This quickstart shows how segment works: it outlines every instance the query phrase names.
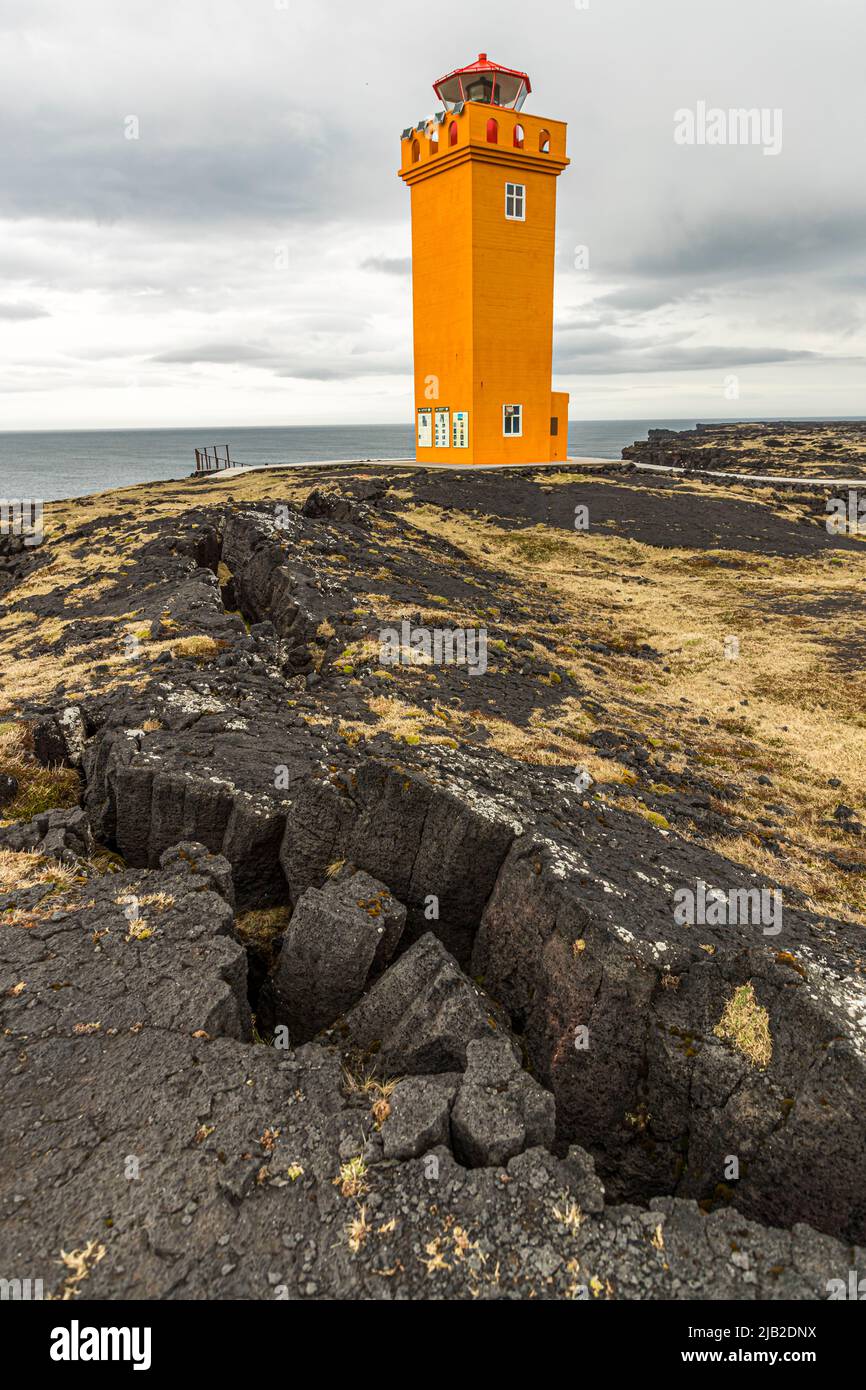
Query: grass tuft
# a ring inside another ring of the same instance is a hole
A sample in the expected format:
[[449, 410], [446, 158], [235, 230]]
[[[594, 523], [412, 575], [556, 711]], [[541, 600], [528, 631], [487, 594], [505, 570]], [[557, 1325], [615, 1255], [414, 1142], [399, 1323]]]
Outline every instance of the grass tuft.
[[736, 989], [726, 1006], [721, 1019], [714, 1029], [714, 1035], [733, 1044], [755, 1067], [766, 1068], [772, 1059], [772, 1041], [770, 1032], [768, 1011], [757, 1002], [753, 985], [750, 981]]

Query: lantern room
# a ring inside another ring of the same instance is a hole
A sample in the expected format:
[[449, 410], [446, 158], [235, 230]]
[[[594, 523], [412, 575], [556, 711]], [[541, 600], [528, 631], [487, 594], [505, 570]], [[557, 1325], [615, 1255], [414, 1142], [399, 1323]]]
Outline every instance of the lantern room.
[[526, 73], [504, 67], [489, 60], [486, 53], [480, 53], [476, 62], [453, 71], [434, 83], [434, 91], [447, 109], [452, 111], [466, 102], [482, 103], [516, 111], [520, 111], [532, 87]]

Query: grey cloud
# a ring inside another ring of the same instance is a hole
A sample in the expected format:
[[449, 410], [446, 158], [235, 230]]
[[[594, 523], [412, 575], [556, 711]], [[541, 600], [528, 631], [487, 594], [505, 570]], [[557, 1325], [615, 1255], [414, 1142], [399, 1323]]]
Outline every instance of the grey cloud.
[[194, 364], [198, 363], [231, 364], [251, 363], [255, 365], [263, 361], [269, 362], [273, 360], [273, 353], [271, 349], [254, 345], [213, 342], [168, 350], [151, 357], [151, 361], [166, 364]]
[[806, 350], [792, 350], [774, 347], [760, 348], [739, 348], [735, 346], [651, 347], [636, 349], [621, 339], [621, 346], [617, 351], [595, 352], [589, 343], [584, 350], [555, 353], [554, 370], [565, 375], [576, 374], [603, 375], [695, 371], [712, 369], [734, 372], [745, 367], [766, 364], [818, 360], [822, 355]]
[[[159, 144], [144, 129], [140, 141], [124, 140], [120, 118], [106, 119], [101, 129], [74, 134], [62, 129], [46, 131], [37, 140], [30, 131], [24, 136], [9, 119], [0, 122], [0, 142], [4, 149], [4, 175], [0, 193], [0, 216], [16, 218], [35, 216], [109, 222], [130, 219], [145, 223], [176, 222], [205, 225], [213, 216], [230, 223], [279, 216], [289, 220], [310, 221], [326, 204], [334, 182], [333, 169], [321, 151], [299, 141], [278, 142], [270, 131], [257, 144], [230, 138], [195, 145]], [[293, 177], [286, 177], [286, 166], [292, 167]]]
[[48, 311], [38, 305], [21, 302], [15, 303], [0, 303], [0, 319], [11, 321], [30, 320], [49, 316]]
[[411, 272], [411, 258], [392, 258], [380, 256], [366, 258], [361, 264], [361, 268], [380, 272], [388, 275], [405, 276]]
[[216, 343], [195, 345], [167, 350], [152, 357], [150, 361], [162, 364], [192, 365], [203, 364], [247, 366], [267, 370], [278, 378], [314, 381], [338, 381], [374, 375], [411, 372], [411, 361], [408, 354], [375, 352], [368, 352], [356, 347], [349, 351], [341, 351], [337, 346], [326, 352], [320, 348], [315, 352], [294, 356], [267, 346], [248, 344]]
[[866, 207], [839, 208], [826, 211], [802, 206], [773, 212], [732, 209], [723, 217], [717, 215], [682, 228], [663, 245], [639, 247], [629, 261], [629, 271], [643, 277], [687, 278], [704, 286], [721, 276], [746, 279], [758, 274], [778, 275], [796, 270], [819, 274], [851, 256], [863, 267], [866, 263]]

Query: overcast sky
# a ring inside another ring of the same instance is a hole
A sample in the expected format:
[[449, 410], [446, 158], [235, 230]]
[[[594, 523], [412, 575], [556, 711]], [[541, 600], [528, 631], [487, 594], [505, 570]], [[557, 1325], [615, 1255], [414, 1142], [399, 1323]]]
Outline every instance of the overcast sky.
[[[857, 0], [442, 0], [429, 7], [382, 0], [0, 0], [0, 429], [412, 421], [409, 194], [396, 176], [401, 130], [436, 107], [431, 81], [485, 49], [496, 61], [528, 71], [534, 87], [525, 110], [568, 121], [571, 165], [559, 181], [555, 385], [570, 392], [573, 419], [866, 414], [866, 2]], [[702, 103], [711, 108], [764, 108], [782, 113], [781, 151], [767, 156], [760, 145], [684, 145], [675, 142], [675, 113]]]

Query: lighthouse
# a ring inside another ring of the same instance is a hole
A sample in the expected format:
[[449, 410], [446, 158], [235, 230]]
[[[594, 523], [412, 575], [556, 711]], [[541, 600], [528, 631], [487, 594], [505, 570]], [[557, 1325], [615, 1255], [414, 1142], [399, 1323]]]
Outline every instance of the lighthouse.
[[403, 131], [400, 176], [411, 190], [416, 456], [419, 462], [455, 464], [529, 464], [561, 460], [567, 456], [568, 394], [552, 390], [553, 299], [557, 176], [567, 167], [565, 123], [523, 113], [522, 107], [532, 88], [527, 74], [492, 62], [484, 52], [469, 66], [452, 71], [433, 85], [442, 108]]

